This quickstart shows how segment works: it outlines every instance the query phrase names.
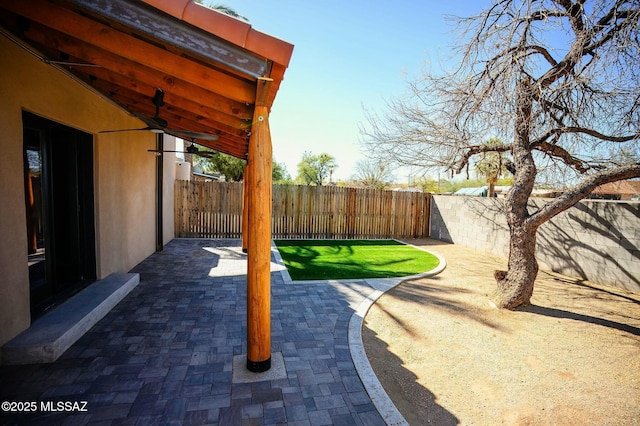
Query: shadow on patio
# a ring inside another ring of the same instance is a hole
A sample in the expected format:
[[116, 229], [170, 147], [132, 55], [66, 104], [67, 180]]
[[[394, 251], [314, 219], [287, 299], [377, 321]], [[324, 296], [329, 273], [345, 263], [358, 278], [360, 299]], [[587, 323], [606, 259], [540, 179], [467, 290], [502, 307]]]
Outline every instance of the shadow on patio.
[[[3, 413], [2, 424], [100, 423], [105, 424], [274, 424], [279, 423], [384, 425], [384, 421], [372, 403], [358, 376], [349, 351], [348, 323], [356, 308], [373, 290], [367, 284], [354, 282], [286, 282], [272, 262], [272, 353], [282, 353], [287, 377], [253, 383], [234, 383], [233, 356], [246, 354], [246, 259], [237, 240], [175, 239], [161, 252], [153, 254], [131, 271], [140, 273], [141, 282], [130, 294], [55, 362], [50, 364], [0, 367], [0, 399], [7, 401], [36, 401], [39, 409], [34, 413]], [[86, 411], [64, 412], [42, 412], [40, 404], [48, 401], [87, 402]]]

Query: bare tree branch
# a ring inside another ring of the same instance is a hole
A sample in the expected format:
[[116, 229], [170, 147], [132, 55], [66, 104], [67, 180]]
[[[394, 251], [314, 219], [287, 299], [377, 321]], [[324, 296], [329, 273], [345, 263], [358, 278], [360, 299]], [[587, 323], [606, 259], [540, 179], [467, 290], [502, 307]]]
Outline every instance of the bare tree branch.
[[509, 152], [512, 147], [508, 144], [503, 144], [501, 145], [480, 145], [472, 146], [468, 147], [465, 153], [463, 154], [458, 163], [458, 166], [455, 170], [456, 173], [460, 173], [464, 168], [468, 167], [469, 160], [474, 156], [479, 154], [486, 153], [500, 153]]
[[557, 137], [563, 134], [572, 133], [582, 133], [604, 141], [613, 142], [627, 142], [640, 139], [640, 134], [617, 136], [604, 134], [594, 129], [579, 127], [564, 127], [560, 128], [555, 128], [531, 142], [531, 148], [537, 148], [546, 142], [546, 140], [552, 137]]
[[597, 187], [604, 184], [618, 181], [640, 177], [640, 163], [634, 165], [622, 166], [600, 172], [590, 176], [571, 189], [546, 204], [539, 210], [527, 219], [531, 225], [536, 227], [540, 225], [560, 213], [568, 209], [587, 196]]
[[550, 156], [555, 157], [562, 160], [566, 164], [571, 167], [575, 168], [578, 172], [582, 173], [586, 173], [591, 167], [587, 164], [586, 164], [581, 160], [573, 156], [567, 151], [561, 147], [557, 145], [547, 142], [543, 142], [536, 145], [536, 148], [542, 152]]

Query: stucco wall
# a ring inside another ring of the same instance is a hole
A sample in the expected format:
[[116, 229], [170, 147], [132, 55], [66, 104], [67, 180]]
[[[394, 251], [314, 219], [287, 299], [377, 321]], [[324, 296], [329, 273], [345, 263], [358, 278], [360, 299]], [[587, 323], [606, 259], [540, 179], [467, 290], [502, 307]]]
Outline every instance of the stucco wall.
[[[537, 257], [541, 267], [570, 276], [589, 280], [597, 283], [619, 287], [640, 293], [640, 203], [597, 201], [583, 201], [544, 224], [538, 231], [537, 244]], [[503, 208], [503, 200], [477, 197], [451, 196], [433, 196], [430, 231], [432, 238], [459, 244], [505, 257], [508, 253], [509, 235]], [[532, 199], [531, 209], [541, 206], [545, 201], [541, 199]]]
[[[28, 111], [46, 118], [83, 131], [94, 134], [94, 167], [97, 273], [100, 279], [115, 271], [127, 271], [155, 251], [155, 156], [146, 151], [155, 148], [155, 136], [149, 132], [135, 132], [98, 134], [99, 130], [142, 127], [142, 123], [63, 73], [41, 62], [0, 35], [0, 144], [2, 151], [0, 158], [0, 292], [0, 346], [30, 325], [30, 316], [22, 146], [22, 110]], [[172, 238], [173, 205], [165, 209], [165, 217], [171, 217], [170, 228], [165, 228], [165, 242]], [[170, 179], [169, 192], [173, 187], [173, 167], [165, 166]], [[173, 195], [165, 193], [165, 199], [173, 200]]]
[[[175, 212], [174, 203], [174, 183], [176, 179], [176, 155], [171, 153], [164, 153], [163, 172], [164, 187], [163, 194], [163, 244], [166, 244], [175, 237], [174, 228], [174, 216]], [[171, 151], [176, 149], [176, 138], [166, 135], [164, 137], [164, 150]]]

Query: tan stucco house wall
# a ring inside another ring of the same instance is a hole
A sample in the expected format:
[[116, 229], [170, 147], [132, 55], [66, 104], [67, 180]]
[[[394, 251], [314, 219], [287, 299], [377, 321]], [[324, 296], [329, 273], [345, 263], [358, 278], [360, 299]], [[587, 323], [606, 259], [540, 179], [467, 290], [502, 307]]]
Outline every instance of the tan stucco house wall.
[[[30, 326], [30, 310], [23, 166], [22, 112], [26, 111], [94, 135], [94, 191], [95, 209], [96, 269], [99, 280], [112, 272], [126, 272], [156, 250], [156, 171], [155, 156], [146, 150], [155, 149], [155, 135], [148, 131], [100, 134], [99, 130], [143, 127], [144, 123], [130, 116], [114, 105], [69, 76], [39, 60], [4, 37], [0, 37], [0, 169], [0, 346]], [[164, 243], [173, 238], [173, 184], [175, 173], [175, 159], [167, 155], [164, 166]], [[174, 140], [168, 136], [164, 147], [170, 147]]]

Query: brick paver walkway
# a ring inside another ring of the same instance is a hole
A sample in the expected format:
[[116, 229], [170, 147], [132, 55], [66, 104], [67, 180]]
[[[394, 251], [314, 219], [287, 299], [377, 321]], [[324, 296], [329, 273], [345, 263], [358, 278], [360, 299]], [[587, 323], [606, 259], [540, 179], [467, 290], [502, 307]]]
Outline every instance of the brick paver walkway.
[[[0, 413], [3, 424], [98, 424], [102, 425], [175, 424], [265, 425], [270, 424], [308, 425], [385, 425], [356, 372], [349, 348], [348, 325], [356, 307], [375, 290], [362, 282], [286, 282], [278, 271], [272, 273], [272, 352], [283, 354], [287, 377], [251, 383], [234, 382], [233, 356], [246, 354], [246, 259], [237, 240], [175, 239], [163, 251], [152, 255], [132, 271], [140, 273], [141, 282], [124, 300], [53, 364], [0, 367], [0, 401], [36, 402], [37, 413]], [[51, 401], [78, 403], [74, 408], [87, 410], [68, 412], [43, 412], [41, 408], [55, 408]]]

